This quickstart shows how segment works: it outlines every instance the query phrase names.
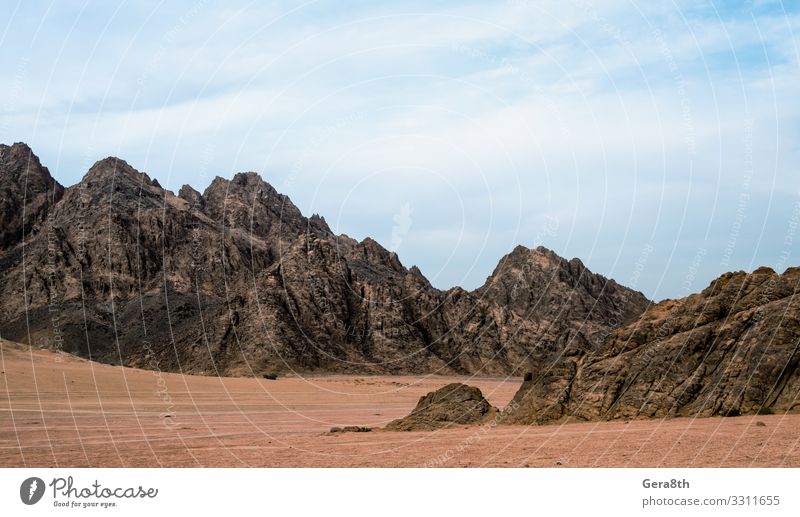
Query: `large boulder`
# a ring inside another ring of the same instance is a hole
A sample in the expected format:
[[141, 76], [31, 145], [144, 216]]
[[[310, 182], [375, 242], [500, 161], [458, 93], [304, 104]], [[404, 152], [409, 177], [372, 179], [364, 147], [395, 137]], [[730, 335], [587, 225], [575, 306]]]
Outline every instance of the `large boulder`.
[[422, 397], [414, 410], [407, 417], [391, 422], [385, 429], [395, 431], [422, 431], [433, 430], [454, 425], [466, 425], [483, 423], [497, 414], [497, 410], [484, 398], [480, 389], [459, 383], [453, 383]]

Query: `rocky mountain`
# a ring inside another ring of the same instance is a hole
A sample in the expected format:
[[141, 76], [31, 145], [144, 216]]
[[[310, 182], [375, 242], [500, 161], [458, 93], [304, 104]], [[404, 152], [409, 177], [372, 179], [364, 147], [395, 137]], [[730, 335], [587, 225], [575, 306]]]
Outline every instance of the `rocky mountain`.
[[680, 300], [667, 300], [652, 307], [636, 322], [615, 330], [598, 348], [573, 356], [564, 356], [550, 366], [531, 371], [504, 416], [505, 422], [530, 424], [570, 419], [588, 420], [651, 417], [735, 415], [780, 412], [800, 409], [800, 268], [791, 268], [781, 275], [769, 268], [760, 268], [750, 274], [742, 272], [724, 274], [700, 293]]
[[217, 177], [203, 193], [186, 185], [176, 195], [117, 157], [95, 163], [78, 184], [65, 189], [56, 183], [24, 143], [4, 148], [0, 172], [4, 192], [0, 239], [0, 337], [64, 350], [100, 361], [161, 370], [248, 376], [291, 371], [513, 374], [547, 366], [563, 357], [579, 357], [594, 351], [616, 327], [633, 322], [650, 304], [644, 296], [590, 271], [577, 259], [568, 261], [543, 248], [517, 248], [502, 260], [485, 285], [471, 293], [459, 288], [443, 291], [433, 288], [417, 267], [405, 268], [396, 255], [369, 238], [359, 242], [344, 235], [335, 236], [321, 216], [304, 217], [294, 204], [254, 173], [237, 174], [230, 180]]
[[62, 197], [64, 190], [62, 186], [52, 178], [47, 168], [42, 166], [39, 160], [25, 144], [9, 146], [0, 144], [0, 213], [2, 220], [0, 227], [0, 250], [13, 246], [29, 234], [46, 219], [51, 209]]

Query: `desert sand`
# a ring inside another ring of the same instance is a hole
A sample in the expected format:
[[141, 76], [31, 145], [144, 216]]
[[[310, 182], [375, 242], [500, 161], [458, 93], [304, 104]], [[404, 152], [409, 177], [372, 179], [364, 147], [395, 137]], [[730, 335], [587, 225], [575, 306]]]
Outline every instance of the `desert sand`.
[[[378, 428], [411, 412], [421, 395], [455, 381], [452, 377], [293, 376], [275, 380], [189, 376], [99, 364], [69, 355], [3, 342], [0, 349], [0, 467], [12, 467], [502, 467], [800, 467], [800, 414], [698, 419], [641, 420], [537, 426], [486, 425], [477, 427], [458, 427], [430, 432], [385, 432], [327, 434], [331, 427], [355, 425]], [[479, 387], [494, 406], [503, 407], [512, 399], [521, 379], [462, 378], [455, 380]]]

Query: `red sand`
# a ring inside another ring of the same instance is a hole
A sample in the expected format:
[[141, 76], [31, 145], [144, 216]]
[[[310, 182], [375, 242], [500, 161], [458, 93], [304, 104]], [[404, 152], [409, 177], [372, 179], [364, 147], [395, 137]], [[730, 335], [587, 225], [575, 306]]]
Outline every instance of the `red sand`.
[[[433, 432], [406, 433], [384, 432], [326, 435], [330, 427], [352, 425], [378, 427], [409, 413], [422, 395], [457, 379], [440, 377], [289, 377], [274, 381], [255, 379], [188, 376], [101, 365], [69, 356], [3, 342], [0, 348], [0, 466], [119, 467], [410, 467], [414, 466], [587, 467], [749, 467], [800, 467], [800, 415], [588, 423], [542, 426], [504, 426], [462, 427]], [[492, 404], [503, 408], [517, 389], [521, 379], [458, 378], [480, 388]]]

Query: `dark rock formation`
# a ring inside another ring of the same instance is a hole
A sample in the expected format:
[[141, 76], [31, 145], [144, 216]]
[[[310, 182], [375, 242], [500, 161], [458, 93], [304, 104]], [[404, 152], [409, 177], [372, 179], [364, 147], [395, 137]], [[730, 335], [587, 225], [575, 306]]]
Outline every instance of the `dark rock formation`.
[[514, 423], [542, 423], [568, 418], [589, 420], [652, 417], [734, 415], [792, 411], [800, 409], [800, 268], [791, 268], [781, 275], [768, 268], [761, 268], [750, 274], [742, 272], [724, 274], [700, 293], [680, 300], [665, 301], [648, 310], [639, 320], [614, 332], [595, 350], [576, 356], [565, 356], [553, 365], [532, 372], [515, 397], [503, 420]]
[[24, 236], [31, 233], [44, 222], [53, 206], [62, 198], [64, 188], [51, 177], [47, 168], [42, 166], [38, 158], [25, 143], [16, 143], [9, 147], [0, 143], [0, 249], [7, 248], [21, 241]]
[[396, 431], [427, 431], [454, 425], [466, 425], [483, 423], [495, 416], [498, 412], [483, 396], [480, 389], [459, 383], [453, 383], [422, 397], [414, 410], [406, 417], [392, 422], [386, 426], [385, 430]]
[[237, 174], [230, 180], [217, 177], [202, 194], [186, 185], [177, 196], [122, 160], [109, 157], [94, 164], [79, 184], [63, 190], [24, 144], [4, 148], [0, 173], [6, 190], [0, 250], [0, 334], [5, 338], [58, 348], [103, 362], [163, 370], [232, 375], [260, 375], [290, 370], [373, 373], [444, 373], [518, 374], [547, 366], [563, 356], [575, 357], [598, 346], [613, 328], [633, 321], [649, 305], [644, 296], [588, 271], [578, 260], [567, 261], [544, 249], [518, 248], [504, 258], [483, 287], [471, 293], [459, 288], [443, 291], [433, 288], [417, 267], [406, 269], [396, 256], [371, 239], [358, 242], [344, 235], [336, 237], [321, 216], [304, 217], [294, 204], [254, 173]]
[[345, 427], [334, 427], [329, 431], [329, 435], [343, 434], [352, 433], [365, 433], [372, 432], [372, 428], [367, 427], [355, 426], [347, 426]]

